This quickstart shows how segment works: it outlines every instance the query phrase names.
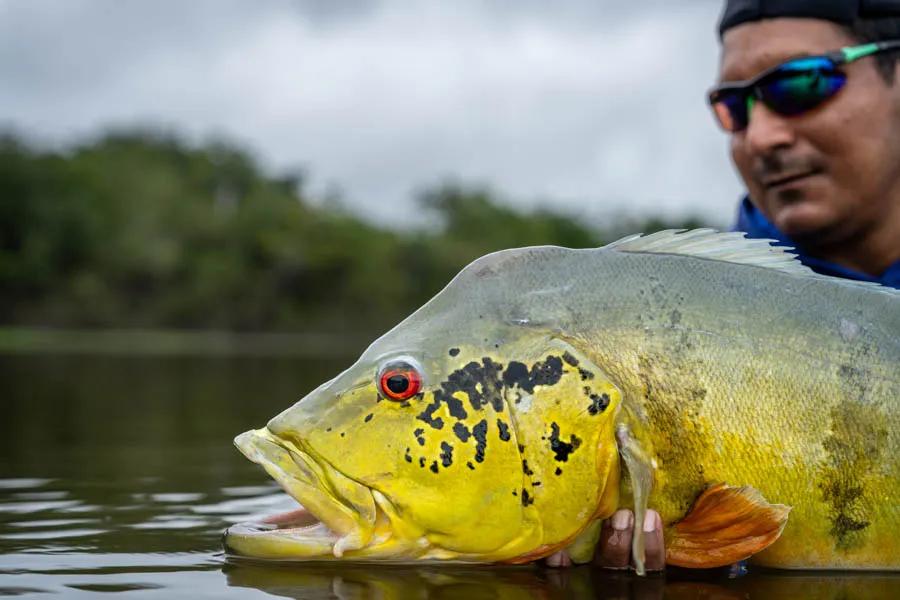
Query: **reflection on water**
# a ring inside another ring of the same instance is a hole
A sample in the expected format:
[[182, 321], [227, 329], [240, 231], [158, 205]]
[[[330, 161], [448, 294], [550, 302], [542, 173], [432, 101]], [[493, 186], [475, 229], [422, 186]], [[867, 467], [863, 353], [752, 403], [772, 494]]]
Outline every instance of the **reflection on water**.
[[490, 599], [584, 599], [595, 598], [657, 600], [668, 599], [683, 600], [694, 599], [739, 600], [753, 598], [777, 600], [812, 598], [824, 600], [895, 599], [900, 591], [900, 576], [888, 574], [853, 575], [809, 573], [759, 572], [732, 579], [726, 571], [702, 574], [682, 572], [640, 578], [628, 573], [616, 573], [588, 567], [554, 570], [535, 567], [391, 567], [311, 565], [287, 567], [229, 564], [224, 569], [229, 585], [262, 590], [276, 596], [291, 598], [339, 598], [343, 600], [362, 598], [404, 599], [408, 598], [433, 599], [463, 598], [467, 600]]
[[272, 565], [227, 559], [221, 550], [221, 533], [229, 524], [288, 509], [294, 505], [261, 470], [242, 458], [229, 442], [237, 432], [259, 425], [347, 363], [273, 358], [188, 358], [30, 355], [0, 357], [3, 417], [0, 421], [0, 595], [41, 596], [51, 592], [74, 598], [126, 592], [129, 598], [421, 598], [543, 598], [805, 598], [900, 598], [900, 574], [838, 574], [755, 572], [733, 580], [725, 573], [674, 572], [644, 579], [586, 568], [557, 571], [534, 567], [389, 567], [382, 565]]

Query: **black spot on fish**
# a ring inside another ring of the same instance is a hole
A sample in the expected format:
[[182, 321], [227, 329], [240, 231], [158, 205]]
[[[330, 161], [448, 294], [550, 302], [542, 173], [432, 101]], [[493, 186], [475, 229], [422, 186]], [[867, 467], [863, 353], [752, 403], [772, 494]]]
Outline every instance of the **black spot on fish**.
[[522, 363], [514, 361], [510, 362], [503, 374], [503, 382], [508, 387], [517, 386], [528, 393], [532, 393], [537, 385], [549, 386], [558, 383], [562, 376], [562, 361], [558, 356], [548, 355], [545, 360], [534, 363], [530, 370]]
[[463, 406], [463, 402], [453, 396], [449, 396], [444, 399], [447, 405], [450, 415], [458, 419], [462, 420], [466, 419], [468, 415]]
[[523, 453], [525, 450], [525, 445], [520, 444], [519, 443], [518, 448], [519, 453]]
[[469, 461], [467, 461], [467, 467], [472, 470], [475, 470], [475, 466]]
[[475, 459], [478, 463], [484, 461], [487, 442], [487, 431], [488, 425], [486, 420], [482, 420], [474, 426], [472, 430], [472, 434], [476, 441], [476, 450]]
[[437, 461], [433, 461], [430, 467], [429, 467], [432, 472], [434, 473], [438, 473], [439, 471]]
[[862, 371], [843, 366], [838, 371], [849, 379], [845, 388], [851, 394], [855, 392], [859, 398], [850, 399], [835, 406], [830, 413], [830, 428], [822, 446], [827, 451], [827, 462], [819, 481], [819, 487], [825, 500], [830, 507], [829, 516], [832, 526], [829, 532], [839, 550], [846, 551], [857, 548], [866, 543], [873, 499], [872, 491], [867, 488], [868, 483], [866, 475], [883, 463], [884, 449], [888, 447], [888, 430], [885, 424], [890, 422], [880, 404], [867, 400], [869, 381]]
[[420, 428], [418, 428], [413, 432], [416, 439], [420, 446], [424, 446], [425, 445], [424, 430]]
[[453, 429], [454, 433], [460, 441], [465, 442], [471, 437], [471, 434], [467, 427], [461, 422], [454, 423]]
[[512, 493], [513, 496], [518, 496], [518, 494], [517, 490], [513, 490]]
[[527, 461], [528, 460], [523, 459], [522, 462], [522, 469], [524, 474], [528, 476], [533, 475], [533, 471], [529, 468]]
[[534, 503], [534, 499], [530, 497], [528, 491], [523, 487], [521, 499], [523, 507], [526, 507]]
[[503, 384], [501, 378], [502, 365], [495, 363], [490, 357], [483, 357], [481, 363], [471, 362], [462, 369], [452, 373], [442, 385], [442, 389], [448, 391], [460, 391], [466, 393], [469, 398], [469, 402], [474, 410], [480, 410], [489, 403], [496, 412], [502, 412], [504, 407], [502, 392]]
[[586, 381], [594, 378], [594, 374], [591, 372], [583, 368], [579, 368], [579, 374], [581, 378], [582, 381]]
[[443, 428], [444, 423], [441, 417], [434, 418], [433, 413], [440, 408], [441, 400], [437, 398], [437, 394], [435, 394], [435, 401], [424, 409], [416, 418], [426, 423], [434, 429], [439, 430]]
[[839, 514], [832, 520], [833, 526], [830, 532], [836, 536], [839, 541], [839, 547], [851, 547], [845, 540], [848, 540], [851, 534], [865, 529], [870, 525], [870, 521], [864, 521], [858, 520], [844, 514]]
[[568, 443], [560, 439], [560, 429], [556, 422], [551, 422], [550, 448], [555, 454], [554, 459], [561, 462], [567, 462], [569, 455], [575, 451], [581, 444], [580, 438], [572, 434]]
[[847, 550], [853, 546], [851, 541], [854, 533], [862, 531], [870, 525], [869, 521], [860, 519], [853, 516], [854, 509], [858, 509], [857, 504], [862, 496], [864, 489], [860, 486], [849, 485], [845, 482], [832, 481], [827, 485], [822, 486], [824, 497], [831, 504], [833, 511], [831, 518], [832, 527], [829, 533], [836, 538], [838, 548]]
[[413, 460], [410, 454], [410, 448], [408, 447], [407, 446], [404, 457], [407, 462], [411, 463], [414, 461]]
[[497, 424], [499, 432], [499, 439], [502, 441], [510, 441], [510, 434], [508, 425], [499, 418], [497, 420]]
[[449, 467], [452, 463], [452, 459], [453, 447], [445, 441], [441, 441], [441, 449], [442, 451], [439, 456], [440, 456], [442, 463], [443, 467]]
[[326, 432], [331, 432], [332, 430], [331, 426], [330, 428], [329, 426], [326, 430]]
[[563, 473], [562, 469], [559, 467], [558, 466], [555, 470], [554, 474], [558, 476], [561, 475]]
[[340, 437], [345, 437], [345, 432], [341, 432], [340, 435]]
[[456, 357], [460, 352], [459, 348], [451, 348], [449, 351], [449, 355], [452, 357]]
[[365, 423], [366, 422], [370, 422], [373, 417], [373, 414], [371, 413], [364, 418]]
[[533, 487], [537, 487], [541, 486], [541, 482], [539, 481], [533, 481], [532, 484]]
[[609, 405], [611, 398], [605, 393], [599, 395], [595, 394], [590, 394], [591, 404], [588, 408], [588, 412], [592, 415], [596, 415], [604, 412]]
[[560, 358], [555, 356], [550, 355], [542, 362], [538, 362], [533, 365], [530, 373], [533, 386], [540, 385], [548, 386], [557, 384], [562, 376], [562, 362]]
[[579, 361], [573, 355], [566, 351], [562, 356], [563, 361], [564, 361], [571, 366], [576, 367], [579, 365]]
[[420, 457], [419, 459], [419, 463], [420, 467], [424, 468], [425, 464], [425, 459], [424, 457]]
[[496, 412], [502, 412], [504, 407], [502, 392], [503, 384], [501, 378], [502, 365], [497, 364], [488, 357], [483, 357], [481, 363], [473, 361], [448, 375], [447, 379], [440, 384], [440, 389], [436, 390], [434, 394], [436, 405], [442, 402], [447, 404], [449, 413], [458, 420], [466, 419], [468, 415], [461, 401], [453, 396], [457, 393], [465, 393], [472, 409], [478, 411], [482, 410], [484, 406], [490, 404]]
[[378, 403], [382, 401], [383, 399], [382, 395], [376, 394], [375, 398], [375, 402]]
[[513, 361], [508, 364], [503, 374], [503, 382], [505, 386], [510, 387], [516, 386], [530, 393], [534, 390], [531, 384], [529, 372], [527, 366], [521, 362]]

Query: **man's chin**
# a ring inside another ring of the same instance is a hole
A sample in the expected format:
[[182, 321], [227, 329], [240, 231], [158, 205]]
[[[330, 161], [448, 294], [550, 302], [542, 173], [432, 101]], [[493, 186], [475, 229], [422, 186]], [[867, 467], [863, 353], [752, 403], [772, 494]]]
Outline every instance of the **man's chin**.
[[820, 204], [809, 201], [802, 201], [781, 207], [773, 216], [772, 220], [777, 229], [793, 240], [806, 247], [814, 247], [832, 242], [839, 234], [841, 221], [829, 211], [824, 210]]
[[797, 241], [817, 238], [839, 224], [839, 219], [832, 209], [834, 202], [830, 201], [828, 191], [820, 185], [815, 185], [815, 177], [804, 179], [802, 184], [767, 190], [765, 200], [767, 216], [780, 232]]

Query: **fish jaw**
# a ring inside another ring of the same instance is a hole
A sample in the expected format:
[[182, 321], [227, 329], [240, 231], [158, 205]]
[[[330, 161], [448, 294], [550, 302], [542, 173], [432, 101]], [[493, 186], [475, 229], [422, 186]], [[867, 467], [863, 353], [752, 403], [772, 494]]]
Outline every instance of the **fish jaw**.
[[287, 493], [300, 503], [304, 509], [264, 520], [260, 523], [243, 523], [230, 528], [226, 534], [225, 545], [235, 553], [256, 558], [310, 560], [340, 558], [346, 553], [363, 552], [367, 554], [385, 546], [397, 549], [398, 543], [385, 544], [391, 537], [390, 522], [385, 513], [377, 508], [371, 489], [345, 477], [329, 466], [318, 461], [291, 442], [282, 439], [264, 428], [243, 433], [235, 439], [235, 445], [247, 458], [263, 467]]

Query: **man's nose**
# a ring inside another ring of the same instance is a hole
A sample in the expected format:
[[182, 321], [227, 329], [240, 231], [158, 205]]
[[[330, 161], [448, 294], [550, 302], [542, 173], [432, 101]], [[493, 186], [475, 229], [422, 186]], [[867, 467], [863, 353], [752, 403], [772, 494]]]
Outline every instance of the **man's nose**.
[[745, 142], [750, 150], [755, 154], [767, 155], [776, 149], [792, 145], [796, 139], [794, 128], [787, 117], [778, 114], [770, 109], [761, 102], [754, 102], [749, 113], [749, 122], [745, 132]]

